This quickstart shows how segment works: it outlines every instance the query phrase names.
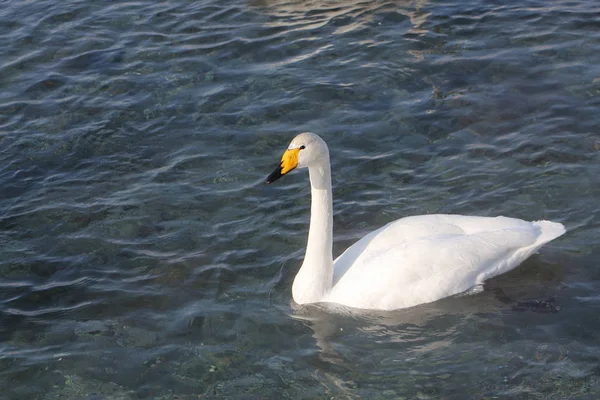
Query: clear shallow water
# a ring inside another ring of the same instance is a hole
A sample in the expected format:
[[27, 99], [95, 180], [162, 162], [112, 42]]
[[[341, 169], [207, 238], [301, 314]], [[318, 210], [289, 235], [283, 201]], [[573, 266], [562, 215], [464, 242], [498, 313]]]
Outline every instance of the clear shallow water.
[[[595, 1], [495, 3], [482, 2], [306, 1], [195, 2], [182, 0], [165, 2], [4, 1], [0, 15], [0, 241], [0, 399], [368, 398], [597, 398], [600, 392], [600, 233], [600, 29], [600, 10]], [[270, 187], [262, 184], [292, 137], [305, 129], [320, 133], [330, 145], [334, 178], [335, 254], [369, 231], [402, 216], [437, 212], [511, 216], [562, 221], [570, 231], [516, 270], [490, 281], [482, 292], [391, 313], [337, 315], [315, 308], [296, 313], [289, 303], [291, 283], [302, 259], [308, 226], [309, 192], [305, 174], [298, 172]], [[559, 313], [518, 312], [495, 292], [498, 287], [514, 302], [555, 297]]]

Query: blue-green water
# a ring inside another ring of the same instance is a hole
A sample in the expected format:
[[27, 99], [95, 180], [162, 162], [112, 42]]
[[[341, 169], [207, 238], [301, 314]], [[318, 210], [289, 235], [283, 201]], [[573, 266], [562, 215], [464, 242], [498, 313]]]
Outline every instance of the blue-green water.
[[[0, 1], [0, 286], [0, 399], [331, 399], [484, 399], [598, 399], [600, 390], [600, 9], [596, 0], [503, 2], [258, 0], [244, 1]], [[512, 272], [489, 281], [483, 291], [391, 313], [337, 315], [312, 307], [299, 314], [290, 303], [291, 282], [301, 263], [308, 229], [309, 193], [306, 173], [297, 172], [268, 187], [262, 183], [295, 133], [307, 130], [319, 133], [331, 147], [334, 192], [335, 256], [363, 234], [402, 216], [439, 212], [549, 219], [564, 223], [570, 231]], [[515, 310], [515, 302], [555, 298], [558, 314]]]

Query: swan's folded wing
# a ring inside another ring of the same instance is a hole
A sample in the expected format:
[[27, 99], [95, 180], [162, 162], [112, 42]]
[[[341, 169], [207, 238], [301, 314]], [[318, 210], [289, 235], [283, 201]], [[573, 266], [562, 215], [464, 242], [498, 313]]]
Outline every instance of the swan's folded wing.
[[465, 231], [453, 221], [448, 221], [447, 215], [428, 215], [408, 217], [394, 221], [364, 236], [350, 247], [334, 261], [334, 274], [333, 281], [334, 285], [346, 272], [348, 268], [355, 264], [363, 264], [373, 257], [384, 253], [392, 249], [397, 248], [405, 243], [423, 239], [448, 235], [464, 235]]
[[[376, 235], [362, 248], [362, 252], [351, 265], [337, 265], [343, 258], [336, 260], [336, 270], [344, 271], [333, 288], [329, 300], [360, 308], [398, 309], [432, 301], [462, 292], [482, 282], [486, 279], [512, 269], [537, 249], [535, 245], [541, 230], [537, 227], [528, 223], [526, 229], [518, 228], [466, 234], [448, 232], [393, 244], [386, 240], [378, 244]], [[388, 243], [388, 248], [384, 250], [382, 244]]]

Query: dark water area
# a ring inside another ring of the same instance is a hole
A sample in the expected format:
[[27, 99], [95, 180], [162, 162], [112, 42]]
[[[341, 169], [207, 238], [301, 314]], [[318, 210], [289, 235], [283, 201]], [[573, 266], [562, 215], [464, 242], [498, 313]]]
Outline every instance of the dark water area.
[[[0, 263], [0, 399], [485, 399], [597, 399], [600, 395], [600, 8], [595, 0], [506, 3], [494, 1], [204, 1], [7, 1], [0, 3]], [[513, 271], [488, 281], [483, 290], [395, 312], [334, 313], [314, 306], [298, 311], [290, 302], [292, 280], [302, 262], [308, 229], [310, 199], [306, 173], [296, 172], [274, 186], [263, 183], [295, 133], [315, 131], [328, 142], [331, 154], [334, 196], [334, 256], [372, 230], [403, 216], [433, 213], [510, 216], [563, 222], [569, 231]], [[518, 302], [552, 299], [560, 311], [519, 309]]]

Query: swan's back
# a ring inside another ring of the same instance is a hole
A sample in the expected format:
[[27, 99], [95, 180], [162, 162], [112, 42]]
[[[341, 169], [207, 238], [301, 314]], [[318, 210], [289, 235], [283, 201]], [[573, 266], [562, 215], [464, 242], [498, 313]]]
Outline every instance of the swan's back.
[[365, 236], [334, 261], [334, 272], [333, 287], [326, 301], [339, 303], [358, 308], [373, 309], [398, 309], [432, 301], [466, 291], [492, 277], [513, 269], [547, 242], [563, 234], [565, 230], [562, 224], [547, 221], [529, 222], [513, 218], [501, 217], [494, 218], [453, 215], [424, 215], [404, 218], [393, 222]]

